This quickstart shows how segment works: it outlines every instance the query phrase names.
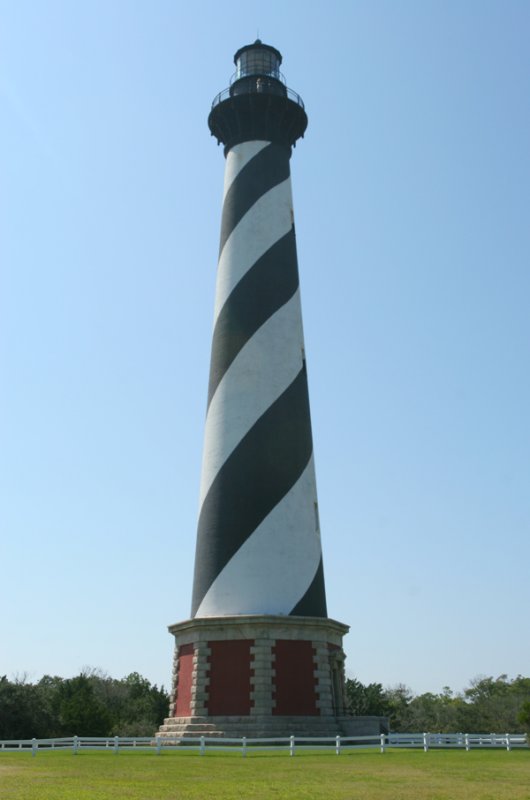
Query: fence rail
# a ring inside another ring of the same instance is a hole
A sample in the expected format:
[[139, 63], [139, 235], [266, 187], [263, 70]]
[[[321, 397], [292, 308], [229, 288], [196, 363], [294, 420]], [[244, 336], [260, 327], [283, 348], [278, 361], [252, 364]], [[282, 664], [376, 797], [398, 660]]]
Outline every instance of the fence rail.
[[74, 755], [81, 751], [104, 750], [117, 754], [122, 751], [147, 750], [159, 754], [163, 751], [176, 749], [197, 750], [202, 756], [208, 751], [239, 750], [244, 757], [250, 751], [272, 749], [287, 752], [293, 757], [298, 750], [332, 749], [338, 756], [344, 750], [379, 748], [381, 753], [393, 748], [420, 748], [426, 752], [430, 749], [504, 749], [508, 750], [529, 747], [528, 734], [466, 733], [449, 734], [435, 733], [392, 733], [388, 734], [348, 737], [309, 737], [247, 738], [195, 737], [169, 738], [157, 736], [151, 737], [71, 737], [47, 739], [0, 740], [0, 752], [31, 752], [34, 757], [39, 751], [58, 750], [71, 750]]

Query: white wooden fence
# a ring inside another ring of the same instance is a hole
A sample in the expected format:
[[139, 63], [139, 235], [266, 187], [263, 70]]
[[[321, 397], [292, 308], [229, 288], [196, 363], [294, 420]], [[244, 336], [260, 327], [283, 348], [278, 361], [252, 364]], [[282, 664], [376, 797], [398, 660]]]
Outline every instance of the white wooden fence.
[[77, 736], [64, 738], [9, 740], [0, 741], [0, 752], [31, 752], [34, 757], [39, 751], [58, 750], [71, 750], [74, 755], [81, 751], [104, 750], [117, 754], [121, 751], [146, 750], [159, 754], [164, 750], [197, 750], [202, 756], [208, 751], [239, 750], [244, 757], [250, 751], [273, 749], [288, 752], [291, 757], [299, 750], [329, 749], [339, 755], [343, 750], [379, 748], [381, 753], [390, 748], [421, 748], [426, 752], [430, 749], [484, 749], [501, 748], [510, 751], [517, 748], [529, 748], [528, 734], [466, 733], [391, 733], [369, 736], [316, 738], [295, 736], [269, 739], [249, 738], [187, 737], [172, 740], [162, 737], [81, 737]]

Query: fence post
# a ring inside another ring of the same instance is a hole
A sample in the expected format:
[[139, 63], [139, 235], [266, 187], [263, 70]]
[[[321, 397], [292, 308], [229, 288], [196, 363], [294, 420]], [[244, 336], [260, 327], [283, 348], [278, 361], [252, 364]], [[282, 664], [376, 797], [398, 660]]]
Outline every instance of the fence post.
[[205, 753], [205, 738], [206, 737], [202, 736], [200, 738], [200, 755], [204, 755]]
[[295, 738], [294, 736], [290, 736], [290, 740], [289, 751], [290, 756], [294, 756], [295, 752]]
[[341, 753], [341, 740], [340, 735], [337, 735], [335, 741], [335, 747], [336, 755], [340, 755]]
[[35, 757], [37, 752], [38, 746], [36, 738], [33, 738], [32, 741], [32, 756]]
[[470, 744], [469, 735], [467, 732], [464, 737], [465, 747], [466, 751], [469, 751], [470, 749]]
[[381, 733], [380, 738], [380, 752], [383, 753], [385, 752], [385, 746], [386, 738], [384, 733]]
[[424, 732], [423, 735], [423, 746], [424, 752], [427, 752], [429, 748], [429, 734]]
[[506, 735], [506, 748], [508, 752], [511, 751], [511, 742], [510, 735], [508, 732]]
[[156, 749], [157, 755], [160, 755], [161, 751], [161, 737], [157, 735], [156, 738]]
[[77, 755], [78, 747], [78, 737], [76, 734], [73, 738], [73, 752], [76, 756]]
[[246, 741], [247, 741], [245, 736], [243, 736], [242, 739], [242, 756], [245, 757], [246, 757], [247, 753], [246, 745]]
[[116, 736], [114, 738], [114, 746], [113, 751], [116, 755], [118, 753], [119, 749], [119, 738], [120, 737]]

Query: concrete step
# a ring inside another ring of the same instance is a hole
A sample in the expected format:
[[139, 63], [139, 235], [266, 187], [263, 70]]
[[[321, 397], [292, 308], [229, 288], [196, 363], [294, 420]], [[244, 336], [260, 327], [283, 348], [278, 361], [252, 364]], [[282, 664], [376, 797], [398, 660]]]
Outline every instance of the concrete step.
[[[206, 738], [222, 738], [228, 735], [222, 731], [188, 731], [184, 728], [180, 729], [174, 729], [173, 731], [159, 732], [157, 733], [161, 738], [170, 739], [183, 737], [198, 739], [204, 736]], [[237, 739], [241, 737], [233, 737]]]
[[316, 738], [317, 737], [328, 738], [343, 734], [337, 718], [299, 717], [247, 717], [212, 717], [168, 718], [159, 730], [159, 735], [171, 739], [180, 737], [237, 738], [245, 737], [250, 738], [285, 738], [291, 736]]
[[212, 724], [188, 723], [175, 723], [173, 724], [169, 723], [161, 726], [160, 730], [171, 730], [176, 728], [185, 727], [189, 730], [211, 730], [215, 731], [219, 727]]

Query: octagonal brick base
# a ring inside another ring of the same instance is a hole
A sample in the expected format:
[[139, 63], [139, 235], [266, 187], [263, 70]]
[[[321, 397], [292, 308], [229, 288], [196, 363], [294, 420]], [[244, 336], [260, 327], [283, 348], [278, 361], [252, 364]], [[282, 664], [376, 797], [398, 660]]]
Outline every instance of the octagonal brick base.
[[[206, 735], [211, 736], [257, 737], [298, 735], [315, 736], [348, 735], [353, 720], [344, 715], [344, 654], [341, 641], [350, 628], [336, 621], [324, 618], [258, 615], [241, 616], [197, 618], [168, 627], [175, 638], [175, 651], [170, 716], [161, 727], [159, 734], [171, 738]], [[380, 731], [375, 717], [368, 733]]]

